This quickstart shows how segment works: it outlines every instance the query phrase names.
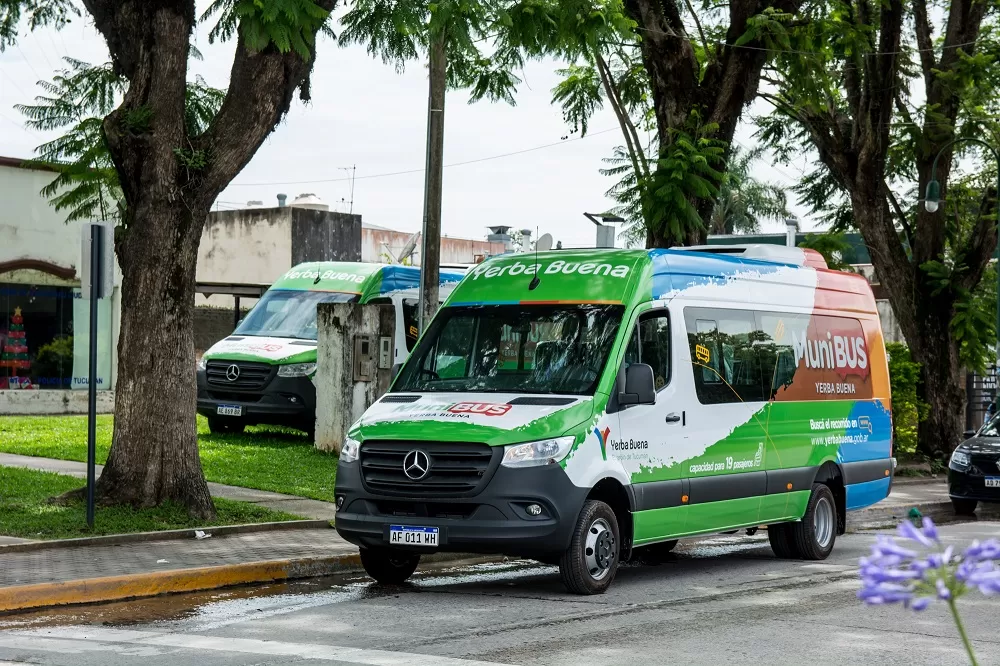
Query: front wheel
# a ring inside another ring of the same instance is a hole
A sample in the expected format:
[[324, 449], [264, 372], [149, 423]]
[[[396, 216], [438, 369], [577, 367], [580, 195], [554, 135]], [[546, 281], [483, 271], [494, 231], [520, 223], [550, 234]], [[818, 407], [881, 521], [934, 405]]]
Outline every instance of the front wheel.
[[838, 521], [835, 498], [829, 487], [823, 484], [814, 484], [806, 512], [801, 521], [788, 524], [797, 557], [807, 560], [822, 560], [828, 557], [834, 546]]
[[962, 516], [973, 516], [978, 505], [978, 500], [959, 498], [953, 498], [951, 499], [955, 513]]
[[232, 418], [222, 417], [215, 417], [209, 416], [207, 420], [210, 432], [214, 434], [239, 434], [244, 432], [245, 426], [243, 422]]
[[606, 503], [595, 500], [588, 500], [583, 506], [573, 533], [570, 545], [561, 558], [559, 566], [563, 584], [570, 592], [583, 595], [600, 594], [606, 591], [611, 584], [616, 574], [619, 562], [619, 529], [616, 517], [612, 509]]
[[402, 551], [395, 551], [387, 549], [371, 548], [361, 548], [360, 553], [361, 562], [367, 574], [381, 584], [402, 584], [416, 571], [421, 555]]

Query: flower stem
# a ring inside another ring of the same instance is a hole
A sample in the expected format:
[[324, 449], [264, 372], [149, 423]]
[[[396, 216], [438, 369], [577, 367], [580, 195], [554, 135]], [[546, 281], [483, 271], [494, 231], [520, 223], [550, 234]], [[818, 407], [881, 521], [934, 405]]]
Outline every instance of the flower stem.
[[958, 612], [954, 598], [948, 600], [948, 605], [955, 621], [955, 623], [969, 658], [971, 666], [978, 666], [974, 651]]

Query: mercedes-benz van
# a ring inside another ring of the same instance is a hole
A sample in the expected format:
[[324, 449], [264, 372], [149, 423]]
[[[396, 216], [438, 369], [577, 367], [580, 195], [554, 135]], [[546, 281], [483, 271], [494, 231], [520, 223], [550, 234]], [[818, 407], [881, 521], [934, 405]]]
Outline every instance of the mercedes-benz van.
[[[269, 424], [293, 427], [312, 434], [315, 427], [316, 392], [313, 382], [317, 358], [317, 304], [325, 302], [353, 302], [394, 305], [396, 314], [395, 363], [401, 363], [417, 340], [419, 268], [405, 266], [339, 262], [314, 262], [295, 266], [275, 281], [232, 334], [217, 343], [204, 353], [198, 367], [198, 413], [206, 416], [211, 432], [241, 432], [246, 425]], [[440, 297], [443, 302], [466, 271], [459, 269], [447, 269], [440, 272]]]
[[845, 528], [845, 512], [878, 502], [889, 494], [893, 471], [889, 376], [881, 328], [871, 288], [863, 276], [829, 270], [818, 253], [791, 248], [755, 246], [715, 253], [682, 249], [561, 251], [493, 258], [469, 271], [427, 329], [387, 392], [353, 427], [343, 446], [336, 481], [336, 530], [359, 547], [366, 572], [382, 582], [401, 582], [413, 573], [422, 554], [440, 551], [498, 553], [558, 564], [565, 587], [576, 593], [601, 593], [611, 584], [619, 564], [641, 549], [654, 556], [669, 552], [681, 538], [764, 526], [778, 558], [826, 559]]

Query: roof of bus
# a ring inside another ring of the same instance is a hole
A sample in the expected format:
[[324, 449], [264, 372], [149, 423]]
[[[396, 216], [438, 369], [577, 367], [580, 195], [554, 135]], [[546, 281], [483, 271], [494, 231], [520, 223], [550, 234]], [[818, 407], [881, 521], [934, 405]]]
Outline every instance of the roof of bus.
[[[420, 271], [418, 267], [355, 262], [308, 262], [293, 267], [272, 284], [271, 289], [338, 292], [360, 295], [362, 302], [376, 296], [419, 287]], [[465, 275], [463, 270], [445, 269], [440, 272], [440, 284], [457, 283]]]
[[875, 313], [875, 303], [867, 279], [858, 275], [785, 263], [679, 249], [628, 250], [591, 249], [587, 250], [565, 250], [497, 256], [471, 269], [452, 294], [448, 305], [509, 304], [625, 304], [673, 297], [681, 293], [704, 300], [776, 303]]

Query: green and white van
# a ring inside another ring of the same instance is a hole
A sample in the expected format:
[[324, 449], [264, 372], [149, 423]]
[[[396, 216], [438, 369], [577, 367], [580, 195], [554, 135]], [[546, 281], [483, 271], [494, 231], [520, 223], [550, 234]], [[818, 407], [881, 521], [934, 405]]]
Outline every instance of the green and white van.
[[[395, 363], [401, 363], [417, 340], [419, 268], [405, 266], [338, 262], [315, 262], [295, 266], [275, 282], [231, 335], [212, 346], [198, 363], [198, 413], [207, 416], [211, 432], [240, 432], [248, 425], [269, 424], [298, 428], [312, 434], [315, 427], [316, 392], [313, 382], [317, 357], [317, 304], [325, 302], [353, 302], [394, 305], [396, 313]], [[464, 270], [448, 269], [440, 273], [440, 294], [443, 302], [464, 274]]]
[[341, 453], [336, 483], [337, 531], [359, 547], [367, 573], [384, 582], [401, 582], [414, 572], [421, 554], [438, 551], [498, 553], [558, 564], [566, 587], [577, 593], [601, 593], [612, 583], [618, 564], [640, 549], [660, 556], [685, 537], [766, 526], [771, 545], [778, 557], [825, 559], [845, 527], [845, 512], [875, 503], [889, 495], [893, 470], [888, 371], [881, 329], [871, 289], [864, 277], [828, 270], [820, 256], [810, 251], [756, 246], [716, 254], [687, 250], [587, 250], [497, 257], [471, 269], [436, 316], [387, 392], [352, 428]]

